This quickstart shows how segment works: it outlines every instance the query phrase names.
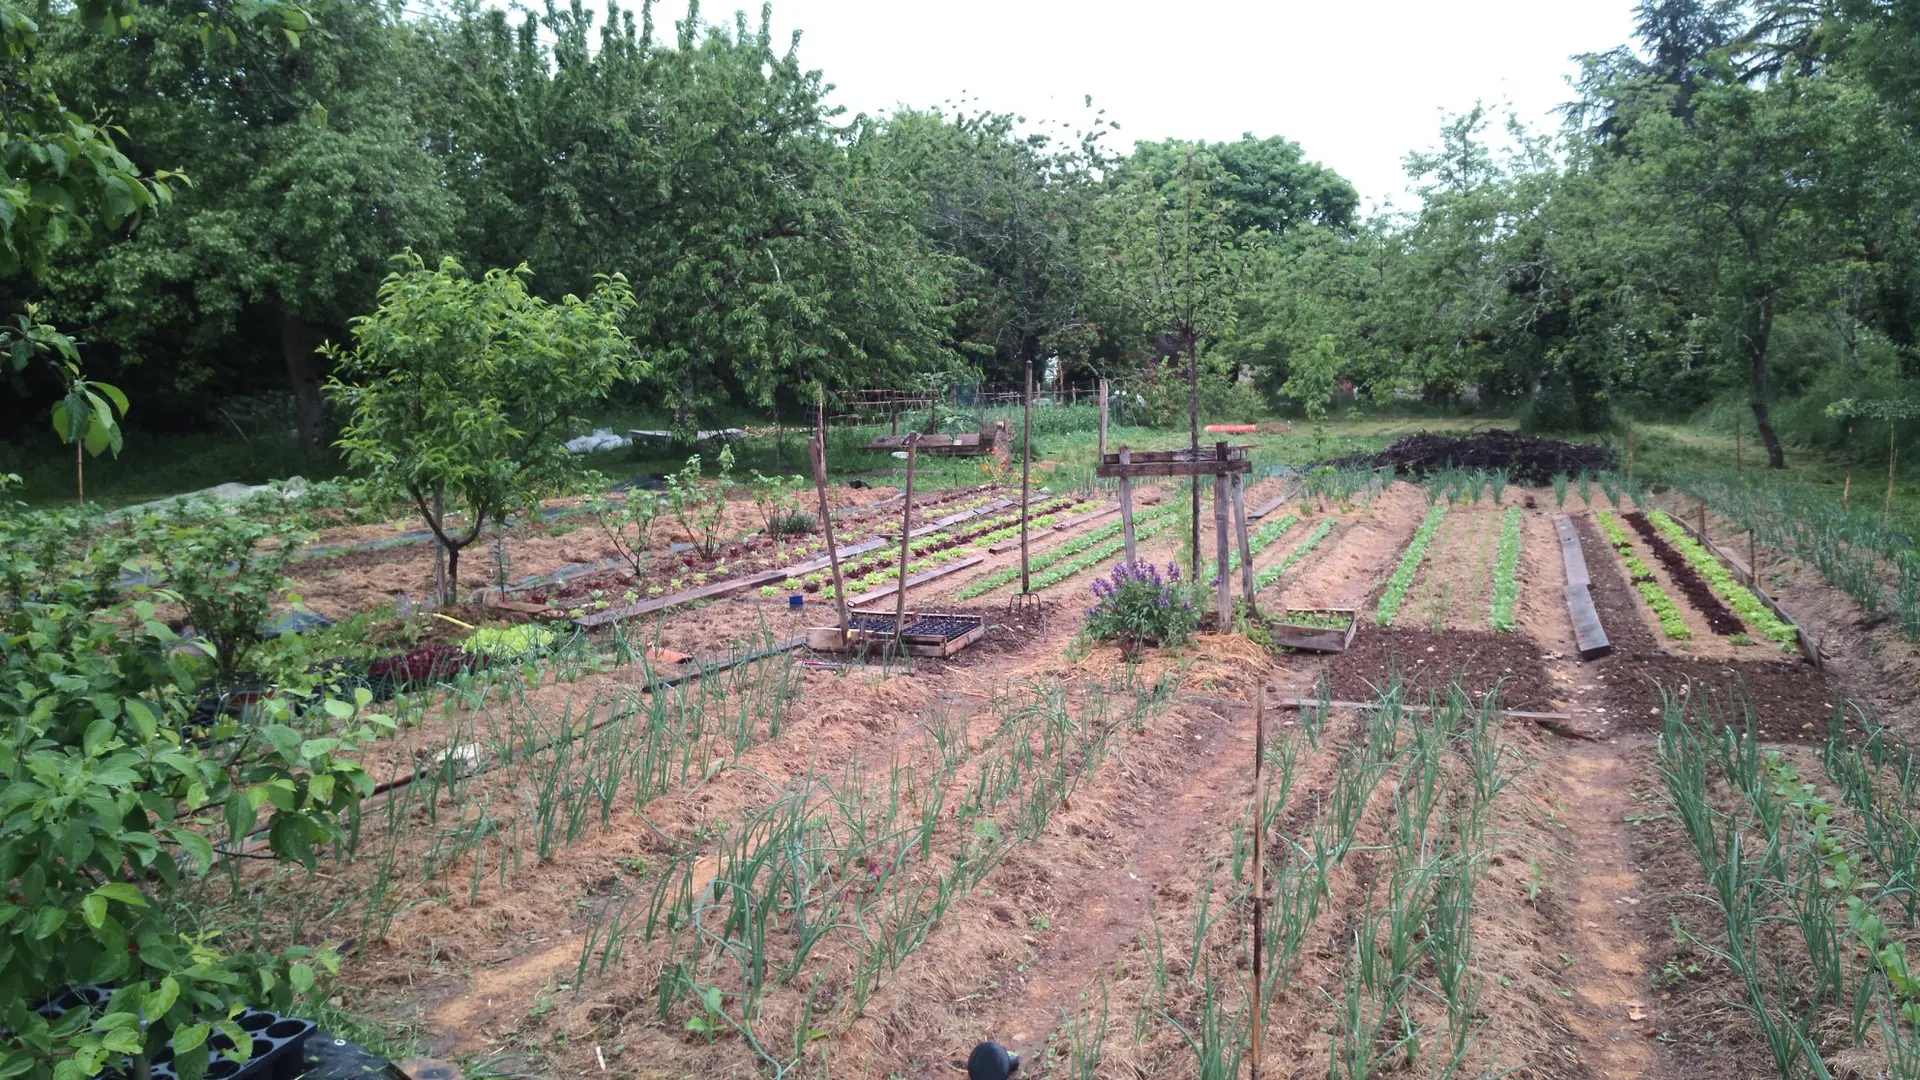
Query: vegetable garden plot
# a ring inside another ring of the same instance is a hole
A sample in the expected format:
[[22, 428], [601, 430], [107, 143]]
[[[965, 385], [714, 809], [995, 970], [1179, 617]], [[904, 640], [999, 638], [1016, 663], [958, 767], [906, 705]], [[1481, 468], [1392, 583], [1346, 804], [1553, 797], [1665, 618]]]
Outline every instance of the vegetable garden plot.
[[[1112, 646], [1067, 652], [1076, 619], [1038, 622], [1025, 648], [923, 667], [910, 678], [792, 671], [783, 696], [768, 660], [759, 676], [641, 694], [642, 667], [586, 652], [542, 658], [534, 669], [467, 674], [398, 705], [403, 732], [369, 757], [382, 775], [419, 778], [364, 806], [354, 854], [323, 852], [322, 878], [236, 861], [241, 900], [275, 911], [265, 934], [358, 943], [334, 992], [355, 1010], [388, 1011], [401, 978], [425, 1031], [460, 1034], [459, 1055], [519, 1046], [535, 1075], [594, 1074], [596, 1043], [613, 1075], [934, 1075], [982, 1034], [997, 1037], [1052, 1074], [1201, 1076], [1247, 1059], [1253, 1033], [1247, 977], [1252, 913], [1249, 702], [1256, 682], [1281, 677], [1280, 696], [1337, 699], [1439, 695], [1439, 719], [1412, 708], [1270, 714], [1265, 933], [1268, 1074], [1378, 1073], [1406, 1062], [1437, 1076], [1551, 1068], [1578, 1005], [1556, 991], [1581, 983], [1553, 957], [1556, 938], [1551, 814], [1532, 765], [1565, 752], [1523, 722], [1498, 733], [1511, 781], [1492, 800], [1481, 844], [1459, 847], [1485, 757], [1472, 746], [1483, 708], [1563, 711], [1554, 649], [1523, 615], [1546, 587], [1531, 514], [1457, 504], [1442, 513], [1394, 627], [1363, 626], [1351, 652], [1332, 659], [1264, 654], [1237, 635], [1207, 636], [1185, 650], [1137, 649], [1146, 669], [1168, 675], [1149, 689]], [[1312, 591], [1391, 572], [1431, 510], [1404, 484], [1368, 509], [1292, 521], [1281, 511], [1251, 539], [1258, 578]], [[1638, 673], [1712, 693], [1746, 682], [1796, 719], [1813, 704], [1788, 666], [1618, 656], [1589, 668], [1617, 733], [1650, 708]], [[1442, 563], [1483, 580], [1463, 629], [1423, 630], [1413, 616]], [[1513, 631], [1490, 632], [1503, 564], [1514, 569]], [[719, 615], [711, 609], [663, 620], [662, 641]], [[1359, 532], [1365, 557], [1320, 561]], [[1452, 942], [1464, 904], [1471, 941], [1463, 955]], [[633, 632], [624, 651], [637, 658], [653, 631]]]

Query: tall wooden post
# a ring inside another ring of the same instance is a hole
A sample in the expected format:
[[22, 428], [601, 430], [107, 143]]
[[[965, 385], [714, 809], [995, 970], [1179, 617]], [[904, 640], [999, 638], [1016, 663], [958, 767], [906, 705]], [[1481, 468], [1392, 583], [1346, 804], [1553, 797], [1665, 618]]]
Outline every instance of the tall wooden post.
[[[1193, 460], [1197, 463], [1199, 459], [1198, 432], [1197, 353], [1191, 332], [1189, 336], [1190, 426], [1190, 449]], [[1197, 580], [1201, 563], [1200, 542], [1200, 498], [1199, 473], [1190, 476], [1191, 504], [1191, 574]]]
[[1031, 416], [1033, 385], [1033, 362], [1029, 358], [1026, 362], [1023, 392], [1023, 445], [1020, 534], [1021, 591], [1023, 595], [1030, 591], [1029, 526], [1030, 465], [1031, 453]]
[[1118, 456], [1121, 473], [1119, 480], [1119, 498], [1123, 530], [1125, 557], [1127, 563], [1131, 565], [1137, 561], [1136, 540], [1131, 489], [1132, 485], [1131, 477], [1127, 473], [1130, 463], [1130, 449], [1123, 445], [1118, 451]]
[[1888, 481], [1883, 514], [1883, 530], [1890, 528], [1891, 505], [1893, 498], [1895, 487], [1897, 456], [1897, 446], [1895, 441], [1896, 425], [1889, 419], [1890, 430], [1889, 437], [1889, 458]]
[[1707, 539], [1707, 525], [1706, 508], [1702, 500], [1698, 505], [1698, 523], [1700, 539], [1704, 543]]
[[[841, 565], [838, 555], [828, 494], [824, 444], [821, 433], [810, 440], [809, 450], [820, 506], [820, 518], [834, 587], [843, 647], [849, 638], [850, 622]], [[824, 420], [820, 431], [824, 432]]]
[[906, 442], [907, 463], [898, 577], [896, 592], [896, 617], [895, 650], [898, 655], [903, 646], [905, 595], [910, 547], [912, 502], [919, 432], [908, 434]]
[[1243, 597], [1249, 608], [1250, 613], [1256, 610], [1256, 602], [1254, 592], [1254, 576], [1244, 495], [1246, 475], [1236, 473], [1230, 478], [1234, 527], [1237, 536], [1241, 565], [1241, 586]]
[[1103, 459], [1107, 451], [1108, 440], [1109, 392], [1109, 385], [1106, 377], [1098, 380], [1098, 406], [1099, 412], [1098, 449], [1099, 455]]
[[[1228, 523], [1230, 499], [1228, 492], [1228, 475], [1222, 471], [1216, 473], [1214, 488], [1215, 545], [1217, 569], [1216, 598], [1220, 633], [1227, 633], [1230, 624], [1232, 587], [1229, 565], [1229, 538]], [[1222, 442], [1216, 445], [1216, 463], [1223, 466], [1227, 455], [1226, 443]]]
[[1848, 471], [1845, 478], [1845, 482], [1843, 488], [1843, 498], [1842, 503], [1843, 509], [1843, 513], [1847, 511], [1849, 502], [1851, 482], [1851, 472]]
[[1255, 700], [1253, 862], [1252, 876], [1253, 926], [1252, 982], [1250, 997], [1253, 1003], [1251, 1023], [1250, 1063], [1252, 1080], [1263, 1080], [1264, 1011], [1263, 1007], [1264, 931], [1265, 898], [1264, 893], [1264, 830], [1266, 791], [1264, 768], [1264, 714], [1265, 684], [1256, 688]]

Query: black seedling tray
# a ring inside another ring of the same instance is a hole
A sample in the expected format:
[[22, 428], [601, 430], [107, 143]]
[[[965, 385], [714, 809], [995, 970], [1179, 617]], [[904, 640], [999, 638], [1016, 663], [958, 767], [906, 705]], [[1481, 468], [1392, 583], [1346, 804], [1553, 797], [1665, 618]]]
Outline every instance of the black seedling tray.
[[[258, 1009], [246, 1009], [235, 1020], [252, 1038], [252, 1056], [242, 1063], [224, 1055], [235, 1046], [231, 1039], [216, 1030], [206, 1042], [211, 1052], [205, 1080], [295, 1080], [304, 1073], [304, 1046], [317, 1027], [313, 1022]], [[35, 1008], [50, 1021], [75, 1008], [104, 1006], [113, 991], [100, 986], [78, 986], [68, 990]], [[176, 1080], [178, 1075], [172, 1065], [172, 1051], [164, 1049], [149, 1066], [151, 1080]]]

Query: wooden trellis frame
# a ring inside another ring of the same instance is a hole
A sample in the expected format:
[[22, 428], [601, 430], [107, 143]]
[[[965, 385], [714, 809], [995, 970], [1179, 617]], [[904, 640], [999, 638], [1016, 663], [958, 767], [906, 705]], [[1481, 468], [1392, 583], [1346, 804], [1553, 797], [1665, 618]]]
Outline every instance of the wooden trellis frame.
[[1228, 572], [1230, 529], [1241, 556], [1242, 592], [1251, 611], [1255, 608], [1254, 581], [1244, 495], [1246, 479], [1252, 468], [1250, 453], [1254, 446], [1218, 442], [1212, 448], [1133, 452], [1126, 445], [1100, 456], [1096, 476], [1118, 479], [1126, 562], [1137, 561], [1132, 499], [1132, 480], [1145, 477], [1214, 476], [1215, 482], [1216, 603], [1220, 629], [1228, 629], [1232, 616], [1232, 580]]

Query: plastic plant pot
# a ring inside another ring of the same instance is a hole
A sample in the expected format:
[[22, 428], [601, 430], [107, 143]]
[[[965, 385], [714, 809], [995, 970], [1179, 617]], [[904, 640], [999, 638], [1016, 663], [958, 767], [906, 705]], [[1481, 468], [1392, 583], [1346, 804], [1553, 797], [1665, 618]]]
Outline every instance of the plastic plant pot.
[[800, 594], [796, 593], [789, 596], [789, 607], [793, 610], [798, 610], [803, 608], [805, 600], [804, 594]]

